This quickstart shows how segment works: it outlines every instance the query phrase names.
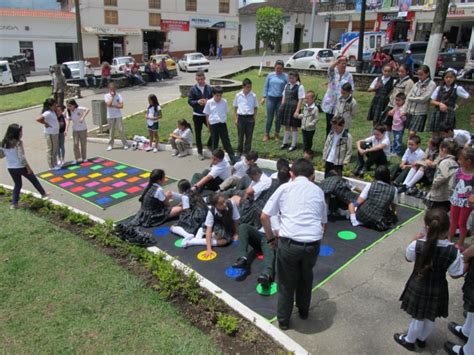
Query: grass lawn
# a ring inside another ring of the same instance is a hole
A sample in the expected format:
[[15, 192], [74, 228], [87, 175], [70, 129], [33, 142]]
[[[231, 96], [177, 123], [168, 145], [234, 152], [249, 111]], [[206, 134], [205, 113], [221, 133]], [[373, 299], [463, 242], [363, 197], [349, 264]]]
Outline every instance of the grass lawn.
[[[260, 105], [259, 109], [252, 148], [257, 151], [263, 157], [273, 158], [284, 157], [291, 159], [302, 157], [302, 141], [301, 132], [299, 136], [299, 149], [291, 153], [279, 150], [280, 142], [274, 141], [262, 142], [265, 127], [266, 107]], [[176, 128], [176, 120], [184, 118], [192, 122], [192, 112], [187, 103], [187, 98], [182, 98], [167, 105], [163, 109], [163, 118], [160, 122], [160, 128], [159, 132], [161, 141], [166, 141], [169, 133]], [[372, 123], [367, 120], [367, 115], [373, 95], [367, 92], [357, 91], [355, 97], [359, 105], [359, 111], [352, 124], [351, 133], [355, 142], [370, 135]], [[147, 136], [146, 124], [143, 114], [139, 114], [124, 121], [126, 131], [129, 138], [136, 134]], [[313, 89], [321, 100], [326, 91], [328, 79], [310, 76], [302, 76], [301, 80], [306, 90]], [[319, 120], [314, 141], [313, 149], [316, 153], [316, 162], [320, 162], [324, 144], [326, 120], [323, 112]], [[241, 81], [245, 78], [250, 78], [253, 83], [253, 90], [260, 100], [266, 75], [266, 73], [259, 78], [256, 70], [234, 76], [234, 79]], [[463, 103], [457, 113], [457, 126], [462, 129], [471, 130], [469, 123], [469, 117], [474, 98]], [[233, 147], [237, 147], [237, 130], [233, 123], [233, 113], [228, 114], [228, 127]], [[236, 92], [231, 92], [224, 95], [227, 100], [230, 110]], [[427, 141], [431, 134], [427, 132], [420, 134], [422, 141], [422, 147], [425, 148]], [[356, 159], [357, 151], [353, 149], [352, 167]], [[208, 133], [205, 129], [203, 143], [207, 140]], [[405, 134], [405, 141], [408, 134]]]
[[0, 203], [0, 218], [2, 222], [0, 233], [0, 330], [0, 341], [2, 352], [9, 353], [179, 353], [215, 353], [219, 351], [208, 337], [187, 322], [174, 307], [162, 299], [143, 282], [93, 246], [66, 231], [55, 226], [25, 210], [10, 211], [5, 203]]
[[0, 97], [0, 112], [4, 112], [33, 106], [38, 105], [43, 103], [45, 99], [51, 97], [51, 87], [41, 87], [35, 88], [21, 92], [17, 93], [2, 95]]

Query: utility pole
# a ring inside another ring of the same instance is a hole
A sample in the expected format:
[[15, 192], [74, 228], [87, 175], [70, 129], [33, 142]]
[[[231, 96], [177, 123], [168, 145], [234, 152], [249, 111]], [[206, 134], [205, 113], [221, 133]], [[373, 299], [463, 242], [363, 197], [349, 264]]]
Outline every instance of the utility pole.
[[311, 22], [310, 29], [311, 33], [310, 34], [309, 47], [307, 48], [312, 48], [313, 44], [314, 36], [314, 25], [316, 10], [316, 0], [312, 0], [312, 5]]
[[361, 3], [361, 8], [360, 23], [359, 34], [358, 51], [358, 55], [356, 69], [357, 73], [362, 73], [363, 69], [363, 54], [364, 42], [365, 28], [366, 6], [366, 0], [362, 0]]
[[75, 15], [76, 25], [77, 47], [77, 57], [79, 61], [80, 77], [83, 78], [84, 76], [84, 57], [83, 50], [81, 21], [80, 8], [80, 4], [79, 0], [74, 0], [75, 6]]
[[436, 71], [436, 65], [438, 56], [440, 49], [446, 19], [448, 14], [448, 10], [450, 6], [450, 0], [438, 0], [436, 4], [436, 8], [430, 36], [425, 57], [424, 63], [430, 67], [431, 75], [434, 78]]

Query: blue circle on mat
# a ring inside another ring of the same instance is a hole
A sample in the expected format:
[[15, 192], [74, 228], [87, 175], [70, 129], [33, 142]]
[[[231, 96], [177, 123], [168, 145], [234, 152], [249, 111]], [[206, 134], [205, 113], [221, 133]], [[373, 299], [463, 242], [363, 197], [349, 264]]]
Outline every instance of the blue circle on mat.
[[239, 243], [239, 240], [233, 240], [231, 244], [232, 246], [237, 247]]
[[153, 232], [155, 236], [165, 236], [169, 234], [170, 232], [170, 227], [165, 226], [163, 227], [155, 228]]
[[247, 273], [246, 272], [244, 269], [238, 268], [228, 267], [225, 271], [226, 276], [227, 276], [231, 278], [238, 278], [243, 276]]
[[320, 251], [319, 255], [322, 256], [330, 256], [334, 253], [334, 249], [328, 245], [324, 245], [324, 244], [320, 246]]

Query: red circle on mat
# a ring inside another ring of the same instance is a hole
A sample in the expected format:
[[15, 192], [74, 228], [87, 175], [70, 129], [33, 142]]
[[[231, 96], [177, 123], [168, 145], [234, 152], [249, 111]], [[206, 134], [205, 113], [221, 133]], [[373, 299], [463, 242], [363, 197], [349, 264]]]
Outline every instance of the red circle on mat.
[[259, 252], [257, 252], [256, 255], [257, 259], [260, 260], [264, 260], [264, 256], [263, 253]]

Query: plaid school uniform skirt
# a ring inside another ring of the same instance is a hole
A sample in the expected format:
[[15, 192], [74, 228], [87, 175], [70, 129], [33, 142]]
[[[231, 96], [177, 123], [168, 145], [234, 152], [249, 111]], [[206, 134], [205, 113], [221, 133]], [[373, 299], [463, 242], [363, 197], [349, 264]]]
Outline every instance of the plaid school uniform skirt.
[[280, 122], [282, 126], [299, 127], [301, 127], [301, 119], [295, 118], [293, 116], [295, 112], [297, 107], [298, 101], [292, 100], [293, 99], [284, 102], [280, 107], [278, 114], [278, 119]]
[[452, 129], [454, 129], [456, 125], [456, 117], [455, 112], [452, 108], [448, 108], [448, 112], [442, 112], [436, 107], [433, 111], [426, 131], [433, 132], [441, 132], [441, 126], [446, 126]]
[[411, 131], [419, 132], [423, 132], [424, 130], [425, 125], [427, 117], [427, 115], [426, 114], [420, 115], [407, 114], [407, 120], [406, 118], [405, 128], [406, 128]]
[[474, 263], [471, 259], [470, 266], [468, 273], [465, 278], [465, 282], [462, 289], [463, 293], [464, 309], [468, 312], [474, 312]]

